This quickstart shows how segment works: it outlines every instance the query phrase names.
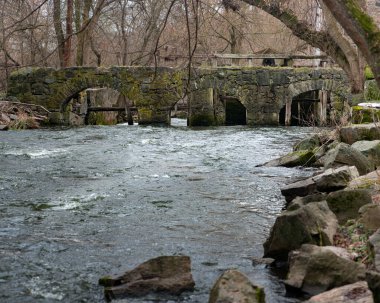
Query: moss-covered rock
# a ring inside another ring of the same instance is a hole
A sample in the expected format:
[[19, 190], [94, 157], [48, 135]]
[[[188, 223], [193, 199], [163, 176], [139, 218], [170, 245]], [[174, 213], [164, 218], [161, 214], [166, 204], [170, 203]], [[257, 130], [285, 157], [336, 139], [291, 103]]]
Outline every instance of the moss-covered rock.
[[351, 119], [352, 123], [357, 124], [370, 123], [379, 122], [380, 120], [380, 110], [375, 108], [370, 108], [357, 105], [352, 107], [352, 117]]

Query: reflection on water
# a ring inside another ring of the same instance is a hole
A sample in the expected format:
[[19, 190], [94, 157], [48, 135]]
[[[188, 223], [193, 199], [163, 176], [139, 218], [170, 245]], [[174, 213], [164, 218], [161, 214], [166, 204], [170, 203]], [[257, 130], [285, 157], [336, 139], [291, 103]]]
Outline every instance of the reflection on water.
[[276, 216], [284, 204], [278, 188], [291, 178], [310, 174], [298, 169], [254, 167], [290, 150], [293, 142], [312, 130], [305, 128], [267, 128], [229, 127], [189, 129], [185, 127], [185, 122], [176, 119], [173, 127], [147, 127], [119, 125], [112, 127], [89, 127], [65, 130], [43, 130], [0, 133], [0, 302], [104, 302], [102, 288], [97, 285], [98, 278], [112, 272], [122, 272], [158, 255], [187, 255], [191, 257], [196, 289], [193, 293], [184, 294], [180, 299], [136, 298], [127, 302], [207, 302], [209, 289], [218, 276], [227, 268], [237, 268], [248, 275], [253, 281], [266, 287], [268, 302], [296, 302], [284, 297], [283, 285], [262, 265], [252, 266], [252, 257], [261, 257], [263, 243]]

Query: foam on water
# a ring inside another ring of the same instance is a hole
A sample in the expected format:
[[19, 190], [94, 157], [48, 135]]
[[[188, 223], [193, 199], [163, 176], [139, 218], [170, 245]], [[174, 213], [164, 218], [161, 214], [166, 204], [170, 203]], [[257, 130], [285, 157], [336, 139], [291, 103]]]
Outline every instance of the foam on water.
[[47, 158], [54, 157], [65, 154], [69, 153], [68, 149], [64, 149], [58, 148], [60, 149], [54, 149], [50, 150], [46, 149], [42, 149], [33, 151], [25, 150], [13, 150], [5, 152], [4, 155], [25, 156], [26, 156], [32, 159]]

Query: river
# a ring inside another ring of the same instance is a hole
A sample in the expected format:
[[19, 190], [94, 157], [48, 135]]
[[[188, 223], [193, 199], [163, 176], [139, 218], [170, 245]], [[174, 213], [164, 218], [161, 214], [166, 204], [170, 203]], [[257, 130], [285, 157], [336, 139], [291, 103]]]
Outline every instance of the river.
[[104, 127], [98, 126], [68, 129], [16, 131], [0, 132], [0, 302], [104, 302], [103, 290], [97, 283], [99, 278], [110, 273], [120, 273], [130, 269], [147, 260], [162, 255], [187, 255], [191, 257], [193, 276], [197, 286], [194, 292], [185, 293], [179, 298], [159, 298], [154, 296], [132, 299], [127, 302], [207, 302], [209, 291], [217, 277], [227, 268], [236, 268], [246, 274], [256, 283], [266, 288], [268, 303], [297, 302], [285, 297], [283, 284], [263, 265], [252, 265], [252, 257], [261, 257], [263, 253], [262, 245], [284, 204], [279, 188], [293, 178], [308, 176], [312, 172], [300, 169], [255, 167], [257, 165], [290, 151], [293, 143], [313, 130], [309, 128], [253, 127], [242, 126], [188, 129], [184, 120], [173, 119], [173, 127], [164, 127], [119, 125]]

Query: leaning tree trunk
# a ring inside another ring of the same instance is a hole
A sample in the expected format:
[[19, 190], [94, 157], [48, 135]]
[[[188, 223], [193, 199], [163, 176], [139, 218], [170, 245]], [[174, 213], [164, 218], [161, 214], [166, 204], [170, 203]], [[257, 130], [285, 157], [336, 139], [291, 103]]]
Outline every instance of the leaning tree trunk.
[[366, 60], [373, 72], [378, 85], [380, 88], [380, 30], [372, 18], [364, 10], [362, 6], [362, 1], [354, 0], [322, 0], [332, 13], [336, 19], [355, 43], [364, 56]]
[[364, 88], [364, 84], [365, 80], [363, 70], [364, 72], [364, 61], [360, 52], [352, 40], [345, 35], [344, 36], [343, 28], [338, 24], [336, 20], [333, 16], [328, 8], [321, 1], [321, 6], [324, 13], [326, 24], [331, 36], [334, 40], [341, 48], [345, 55], [348, 61], [350, 68], [347, 72], [351, 81], [352, 93], [359, 93], [363, 92]]
[[[299, 20], [297, 16], [289, 9], [281, 7], [281, 3], [279, 1], [251, 0], [241, 0], [262, 10], [276, 18], [291, 30], [294, 35], [314, 47], [318, 48], [334, 59], [337, 64], [345, 71], [350, 79], [351, 83], [356, 83], [356, 78], [363, 73], [362, 71], [358, 72], [351, 69], [350, 62], [342, 48], [335, 40], [332, 33], [329, 31], [317, 31], [311, 28], [306, 22]], [[353, 93], [362, 92], [364, 88], [354, 85], [352, 88]]]

